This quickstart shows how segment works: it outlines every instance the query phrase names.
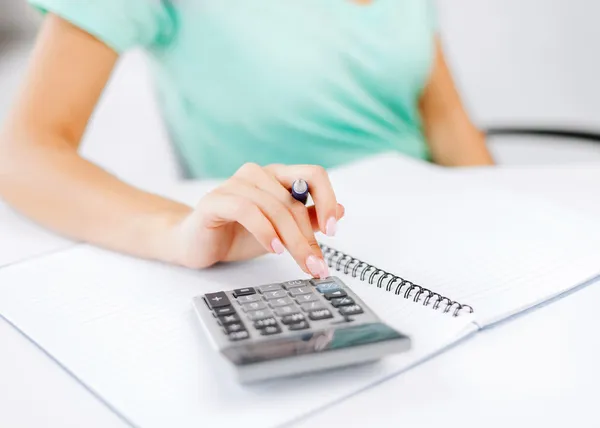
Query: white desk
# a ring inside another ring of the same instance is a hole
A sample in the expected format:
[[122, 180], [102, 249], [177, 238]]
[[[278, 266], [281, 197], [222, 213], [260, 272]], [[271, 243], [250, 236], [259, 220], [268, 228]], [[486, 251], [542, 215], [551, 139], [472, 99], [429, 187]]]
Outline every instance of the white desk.
[[[600, 376], [596, 361], [600, 345], [600, 336], [595, 333], [595, 326], [600, 323], [597, 307], [600, 300], [600, 284], [596, 284], [538, 310], [480, 334], [458, 345], [453, 349], [407, 372], [298, 423], [302, 427], [337, 425], [342, 419], [345, 426], [373, 425], [378, 426], [500, 426], [518, 420], [514, 414], [521, 413], [525, 423], [543, 423], [549, 426], [562, 426], [567, 422], [577, 422], [577, 426], [586, 426], [586, 421], [598, 422], [592, 401], [598, 394], [597, 387]], [[91, 426], [116, 427], [125, 425], [107, 407], [81, 386], [38, 349], [4, 323], [0, 321], [0, 343], [11, 352], [0, 353], [0, 426]], [[573, 170], [565, 168], [556, 172], [543, 167], [534, 173], [515, 169], [496, 174], [488, 181], [556, 196], [558, 201], [600, 215], [600, 204], [594, 196], [600, 177], [599, 169], [592, 166]], [[471, 170], [481, 180], [487, 179], [485, 170]]]
[[598, 360], [600, 345], [598, 305], [600, 301], [600, 282], [543, 308], [479, 334], [438, 357], [359, 395], [299, 423], [297, 427], [334, 426], [343, 418], [345, 427], [373, 426], [378, 427], [505, 427], [510, 426], [529, 427], [598, 427], [600, 423], [596, 402], [600, 392], [600, 367]]

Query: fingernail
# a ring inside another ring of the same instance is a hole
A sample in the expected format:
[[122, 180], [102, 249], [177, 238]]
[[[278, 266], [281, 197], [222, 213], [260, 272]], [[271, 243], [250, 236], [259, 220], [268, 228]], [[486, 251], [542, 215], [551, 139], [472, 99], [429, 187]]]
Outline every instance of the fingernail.
[[271, 242], [271, 246], [273, 250], [276, 254], [282, 254], [285, 252], [285, 248], [281, 241], [277, 238], [274, 238]]
[[328, 276], [328, 268], [324, 261], [320, 259], [313, 255], [310, 255], [306, 261], [306, 265], [309, 271], [314, 277], [323, 278]]
[[326, 235], [332, 237], [334, 236], [337, 230], [337, 222], [335, 218], [336, 217], [332, 217], [327, 220], [326, 225]]

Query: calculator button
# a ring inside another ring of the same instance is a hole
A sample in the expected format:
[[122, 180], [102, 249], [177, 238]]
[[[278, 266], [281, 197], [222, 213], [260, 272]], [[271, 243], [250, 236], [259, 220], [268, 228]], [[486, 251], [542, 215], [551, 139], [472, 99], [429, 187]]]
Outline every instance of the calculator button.
[[289, 305], [291, 306], [284, 306], [275, 308], [274, 311], [276, 315], [282, 317], [300, 312], [298, 307], [294, 306]]
[[285, 298], [281, 298], [269, 301], [270, 306], [274, 308], [279, 307], [291, 305], [293, 305], [293, 301], [288, 297], [283, 297]]
[[270, 327], [266, 327], [261, 330], [261, 335], [270, 335], [277, 334], [281, 332], [281, 328], [278, 326], [268, 326]]
[[239, 323], [234, 323], [225, 326], [225, 331], [226, 329], [227, 333], [239, 332], [240, 331], [245, 330], [245, 328], [243, 324]]
[[344, 290], [340, 289], [337, 290], [325, 293], [324, 296], [326, 299], [330, 300], [334, 298], [340, 298], [345, 297], [348, 295], [347, 294]]
[[323, 304], [319, 301], [304, 303], [300, 304], [300, 308], [301, 307], [303, 311], [308, 312], [319, 309], [323, 309], [325, 308]]
[[345, 306], [352, 305], [355, 303], [353, 299], [349, 297], [344, 297], [340, 298], [335, 298], [331, 300], [331, 304], [335, 307]]
[[253, 295], [242, 296], [237, 298], [237, 301], [241, 304], [254, 302], [259, 301], [261, 300], [261, 296], [257, 294], [253, 294]]
[[288, 325], [288, 329], [292, 331], [301, 330], [303, 330], [309, 328], [309, 323], [306, 321], [302, 321], [300, 322]]
[[317, 290], [322, 293], [328, 293], [337, 290], [341, 288], [340, 285], [334, 282], [325, 282], [327, 283], [322, 283], [316, 286]]
[[235, 309], [231, 306], [224, 306], [226, 307], [221, 307], [214, 309], [214, 311], [217, 316], [221, 316], [234, 314], [236, 313]]
[[261, 319], [264, 319], [272, 316], [272, 312], [270, 310], [267, 309], [263, 310], [250, 311], [246, 314], [249, 320], [254, 321]]
[[232, 314], [230, 315], [221, 316], [220, 315], [219, 320], [222, 325], [226, 325], [240, 322], [240, 317], [236, 314]]
[[267, 327], [273, 326], [277, 326], [277, 322], [275, 318], [271, 317], [255, 321], [253, 325], [257, 329], [261, 329]]
[[242, 309], [247, 312], [249, 311], [253, 311], [262, 309], [266, 308], [266, 304], [264, 302], [260, 301], [259, 302], [255, 302], [247, 303], [242, 305]]
[[308, 294], [301, 295], [296, 297], [296, 301], [300, 304], [302, 303], [316, 301], [320, 300], [318, 296], [316, 294], [312, 293]]
[[289, 294], [293, 297], [299, 296], [300, 295], [307, 294], [312, 292], [312, 289], [308, 287], [296, 287], [289, 290]]
[[294, 281], [283, 282], [283, 287], [288, 290], [292, 289], [291, 288], [307, 286], [309, 285], [309, 282], [304, 280], [292, 280]]
[[223, 292], [218, 292], [214, 293], [206, 293], [205, 298], [210, 307], [213, 309], [226, 306], [230, 306], [230, 302], [228, 296]]
[[258, 287], [257, 288], [260, 293], [263, 293], [271, 291], [281, 290], [282, 288], [283, 287], [279, 284], [269, 284], [271, 285], [266, 285]]
[[339, 311], [341, 315], [354, 315], [363, 313], [363, 309], [358, 305], [354, 304], [355, 305], [345, 306], [340, 308]]
[[243, 288], [235, 289], [233, 292], [234, 297], [238, 298], [236, 297], [251, 295], [256, 294], [256, 290], [252, 287], [245, 287], [247, 288]]
[[305, 318], [304, 314], [300, 313], [295, 313], [297, 314], [286, 315], [281, 318], [281, 322], [284, 324], [292, 324], [300, 322], [305, 320]]
[[229, 339], [233, 341], [241, 340], [249, 338], [249, 335], [248, 331], [244, 330], [240, 331], [234, 332], [228, 334]]
[[274, 299], [282, 298], [287, 296], [287, 292], [285, 290], [281, 289], [282, 290], [270, 291], [266, 292], [265, 291], [264, 296], [267, 300]]
[[320, 320], [324, 319], [333, 318], [333, 314], [327, 309], [318, 309], [320, 310], [316, 310], [309, 312], [309, 318], [312, 320]]

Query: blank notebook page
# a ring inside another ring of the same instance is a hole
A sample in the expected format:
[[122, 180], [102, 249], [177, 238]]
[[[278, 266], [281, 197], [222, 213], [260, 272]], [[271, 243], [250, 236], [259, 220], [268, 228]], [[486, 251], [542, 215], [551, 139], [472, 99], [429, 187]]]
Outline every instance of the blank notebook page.
[[433, 167], [419, 167], [399, 157], [388, 157], [367, 162], [331, 173], [338, 200], [346, 206], [346, 217], [340, 222], [337, 237], [321, 239], [335, 248], [392, 273], [475, 308], [475, 318], [482, 324], [490, 323], [538, 303], [582, 283], [600, 273], [600, 224], [596, 219], [548, 202], [542, 198], [493, 185], [479, 185], [477, 181], [464, 179], [460, 173]]

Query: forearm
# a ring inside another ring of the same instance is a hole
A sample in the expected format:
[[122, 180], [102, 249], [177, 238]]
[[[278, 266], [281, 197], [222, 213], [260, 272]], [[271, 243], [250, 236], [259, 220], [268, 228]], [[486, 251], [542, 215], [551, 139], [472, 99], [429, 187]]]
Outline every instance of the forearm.
[[445, 166], [464, 166], [493, 165], [494, 161], [486, 145], [486, 134], [474, 126], [466, 117], [461, 117], [454, 120], [450, 118], [445, 118], [445, 122], [437, 125], [430, 123], [425, 132], [433, 162], [437, 164]]
[[172, 227], [191, 211], [189, 207], [131, 187], [97, 166], [81, 158], [67, 142], [60, 141], [60, 137], [42, 137], [47, 140], [40, 143], [32, 142], [33, 136], [4, 136], [14, 141], [4, 141], [0, 155], [0, 196], [16, 209], [40, 224], [73, 239], [89, 242], [106, 248], [140, 257], [172, 262], [175, 255], [170, 252], [169, 244]]
[[441, 43], [438, 38], [436, 42], [435, 63], [429, 80], [419, 101], [420, 112], [423, 119], [424, 131], [433, 161], [441, 165], [450, 166], [490, 165], [494, 163], [491, 155], [486, 146], [485, 135], [472, 123], [459, 95], [444, 57]]

